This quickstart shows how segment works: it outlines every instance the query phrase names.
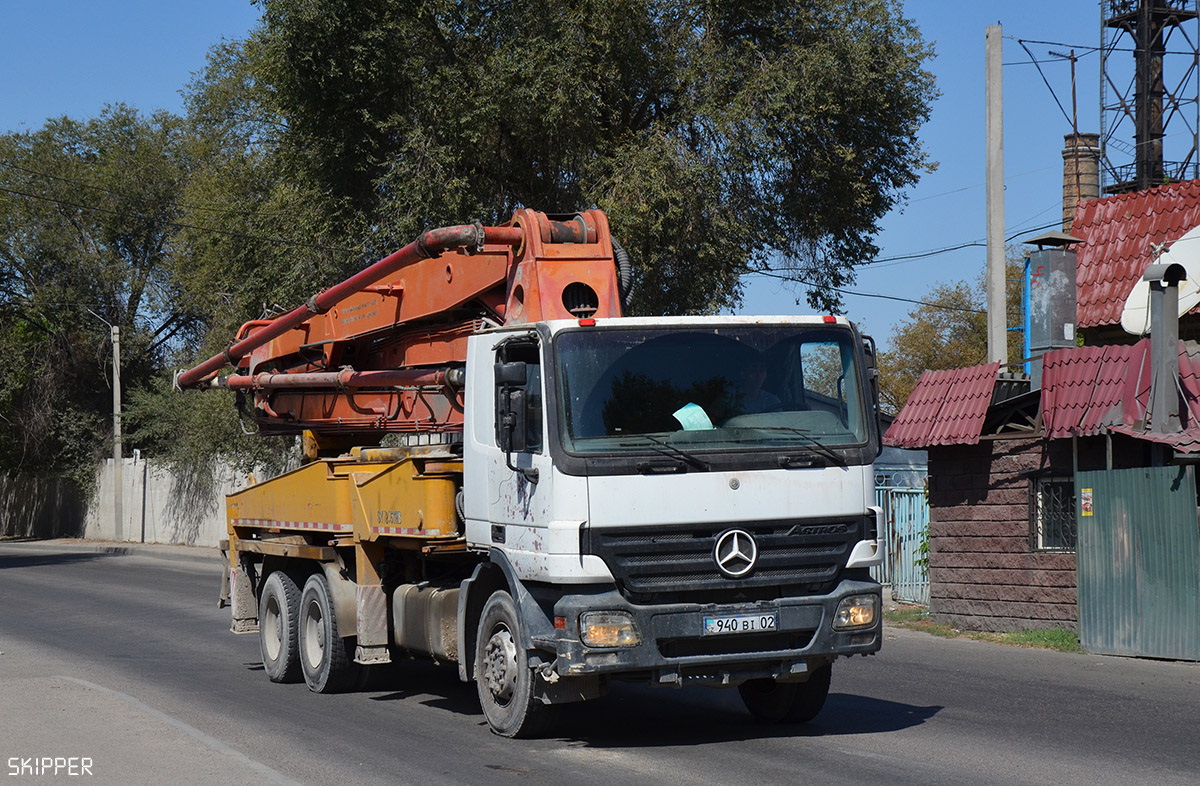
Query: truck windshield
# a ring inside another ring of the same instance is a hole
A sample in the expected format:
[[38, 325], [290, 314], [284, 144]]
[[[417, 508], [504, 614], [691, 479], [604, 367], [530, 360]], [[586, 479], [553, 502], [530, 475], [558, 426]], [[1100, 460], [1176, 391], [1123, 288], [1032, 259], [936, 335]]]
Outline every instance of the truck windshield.
[[854, 334], [844, 327], [801, 325], [735, 325], [701, 329], [674, 327], [575, 330], [561, 333], [554, 339], [563, 446], [570, 454], [583, 455], [796, 449], [828, 452], [828, 447], [862, 445], [868, 438], [867, 418], [854, 351]]

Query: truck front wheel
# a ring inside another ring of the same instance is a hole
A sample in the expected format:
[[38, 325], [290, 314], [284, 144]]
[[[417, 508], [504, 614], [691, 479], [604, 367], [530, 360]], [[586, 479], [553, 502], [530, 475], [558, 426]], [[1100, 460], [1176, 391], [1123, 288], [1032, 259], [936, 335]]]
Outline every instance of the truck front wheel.
[[260, 648], [265, 672], [271, 681], [279, 683], [296, 682], [300, 677], [300, 667], [298, 651], [298, 629], [297, 620], [300, 602], [300, 589], [290, 575], [281, 571], [275, 571], [269, 575], [263, 586], [259, 600], [259, 628]]
[[549, 708], [534, 696], [534, 674], [530, 668], [528, 654], [521, 645], [520, 619], [515, 602], [506, 591], [498, 591], [490, 596], [482, 611], [476, 642], [476, 685], [484, 715], [493, 732], [505, 737], [531, 737], [544, 727]]
[[831, 666], [827, 664], [813, 671], [808, 680], [802, 683], [778, 682], [773, 679], [759, 679], [749, 680], [738, 687], [744, 704], [751, 714], [759, 720], [770, 723], [805, 723], [816, 717], [824, 706], [830, 686], [831, 676]]
[[305, 682], [312, 691], [320, 693], [332, 693], [346, 690], [354, 685], [358, 676], [358, 666], [354, 661], [354, 640], [341, 638], [328, 583], [323, 573], [315, 573], [307, 580], [300, 601], [298, 622], [299, 628], [299, 659]]

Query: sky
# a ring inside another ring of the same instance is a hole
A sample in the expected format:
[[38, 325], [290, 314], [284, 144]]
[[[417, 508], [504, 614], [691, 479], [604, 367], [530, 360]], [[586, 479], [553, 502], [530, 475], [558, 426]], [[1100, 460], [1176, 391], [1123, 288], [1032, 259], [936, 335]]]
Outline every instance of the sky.
[[[907, 191], [901, 204], [882, 221], [879, 261], [859, 269], [857, 282], [843, 296], [845, 312], [885, 345], [894, 327], [938, 284], [978, 280], [984, 269], [985, 210], [984, 63], [986, 26], [1003, 25], [1003, 69], [1006, 236], [1029, 238], [1061, 219], [1062, 145], [1071, 126], [1054, 99], [1071, 111], [1071, 79], [1068, 61], [1048, 54], [1076, 50], [1079, 131], [1099, 132], [1099, 76], [1100, 8], [1098, 0], [904, 0], [902, 8], [937, 54], [927, 65], [941, 94], [919, 135], [936, 169]], [[204, 65], [207, 51], [223, 38], [240, 39], [257, 23], [260, 9], [248, 0], [36, 0], [0, 0], [0, 132], [37, 129], [50, 117], [90, 118], [110, 103], [125, 102], [146, 113], [159, 109], [182, 111], [181, 89]], [[802, 291], [762, 275], [749, 275], [741, 314], [808, 314]], [[1045, 82], [1020, 42], [1041, 62]], [[942, 253], [929, 253], [966, 244], [978, 244]]]

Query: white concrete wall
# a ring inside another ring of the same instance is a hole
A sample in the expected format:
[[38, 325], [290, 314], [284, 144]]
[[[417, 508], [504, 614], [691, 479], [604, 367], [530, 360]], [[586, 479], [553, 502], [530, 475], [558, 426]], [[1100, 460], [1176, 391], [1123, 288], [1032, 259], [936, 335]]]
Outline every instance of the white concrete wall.
[[166, 470], [140, 457], [124, 459], [122, 467], [122, 528], [118, 538], [114, 512], [113, 460], [108, 458], [98, 471], [96, 492], [89, 504], [84, 525], [84, 537], [88, 539], [209, 546], [216, 546], [226, 535], [224, 495], [246, 486], [246, 478], [229, 470], [223, 471], [215, 489], [190, 489], [185, 482]]

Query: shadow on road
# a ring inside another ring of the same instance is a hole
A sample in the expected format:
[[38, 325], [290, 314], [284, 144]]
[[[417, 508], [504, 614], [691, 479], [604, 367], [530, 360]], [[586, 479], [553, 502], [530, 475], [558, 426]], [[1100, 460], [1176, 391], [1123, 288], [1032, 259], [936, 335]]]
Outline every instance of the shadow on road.
[[131, 552], [127, 549], [117, 548], [111, 548], [103, 551], [75, 552], [44, 553], [0, 554], [0, 569], [40, 567], [64, 564], [88, 562], [113, 556], [122, 556]]
[[806, 736], [823, 736], [893, 732], [921, 725], [945, 708], [939, 705], [919, 706], [849, 694], [831, 694], [823, 711], [810, 726], [813, 732]]
[[[823, 711], [811, 724], [775, 725], [756, 722], [743, 707], [736, 691], [696, 688], [674, 691], [641, 685], [617, 683], [606, 696], [594, 701], [559, 706], [554, 729], [546, 737], [597, 748], [622, 748], [686, 746], [778, 737], [822, 737], [893, 732], [918, 726], [944, 709], [940, 706], [918, 706], [845, 693], [831, 693]], [[414, 701], [423, 705], [483, 721], [474, 685], [459, 682], [455, 669], [414, 660], [379, 668], [363, 691], [375, 702]]]
[[418, 702], [425, 706], [441, 709], [458, 715], [483, 717], [473, 683], [460, 683], [455, 666], [441, 667], [429, 663], [416, 661], [396, 663], [388, 667], [376, 667], [377, 671], [365, 687], [366, 691], [387, 691], [370, 697], [372, 701], [385, 702], [405, 700]]
[[636, 695], [614, 694], [587, 705], [579, 705], [584, 711], [564, 713], [556, 736], [598, 748], [628, 748], [700, 745], [752, 739], [831, 736], [886, 733], [918, 726], [942, 710], [940, 706], [924, 707], [847, 694], [831, 694], [823, 711], [814, 721], [806, 724], [764, 724], [753, 719], [742, 707], [735, 691], [699, 690], [692, 694], [659, 694], [650, 689], [639, 689]]

